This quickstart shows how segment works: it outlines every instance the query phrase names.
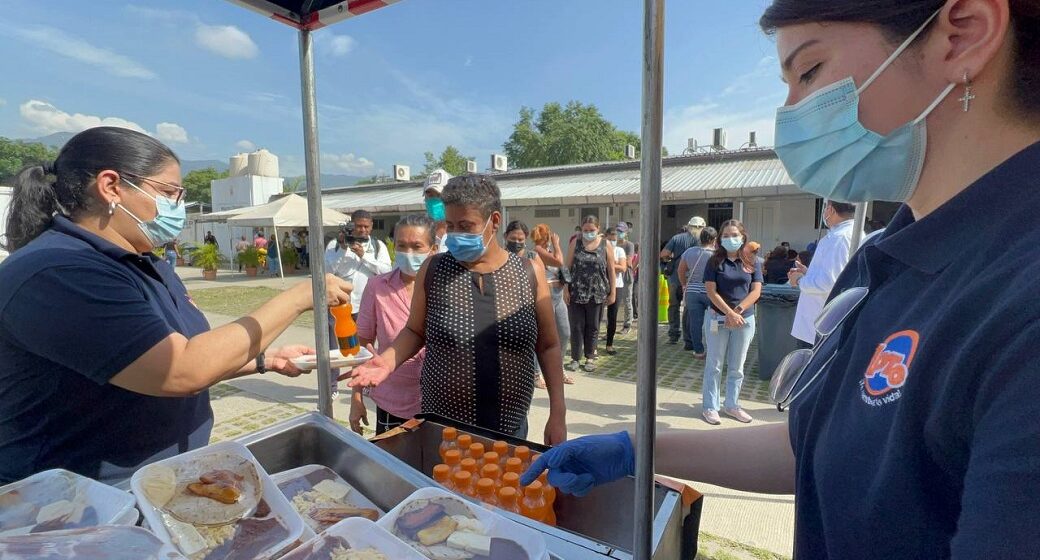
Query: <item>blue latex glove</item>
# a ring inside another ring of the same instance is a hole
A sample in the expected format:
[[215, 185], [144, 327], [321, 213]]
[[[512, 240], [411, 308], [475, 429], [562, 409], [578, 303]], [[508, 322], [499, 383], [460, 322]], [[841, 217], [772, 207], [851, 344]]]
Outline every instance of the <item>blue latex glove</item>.
[[624, 431], [613, 434], [587, 436], [567, 441], [542, 454], [521, 477], [520, 484], [527, 485], [534, 481], [544, 470], [548, 469], [548, 481], [550, 485], [565, 493], [580, 496], [587, 494], [593, 486], [604, 484], [634, 473], [634, 448], [628, 433]]

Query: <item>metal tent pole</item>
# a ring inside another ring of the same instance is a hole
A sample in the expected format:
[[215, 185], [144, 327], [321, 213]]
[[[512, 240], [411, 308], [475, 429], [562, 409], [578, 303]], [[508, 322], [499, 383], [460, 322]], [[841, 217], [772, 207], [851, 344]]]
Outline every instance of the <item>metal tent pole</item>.
[[868, 207], [868, 203], [861, 203], [856, 205], [856, 208], [854, 216], [854, 227], [850, 247], [850, 254], [856, 253], [862, 242]]
[[636, 476], [633, 555], [636, 560], [651, 560], [653, 548], [654, 485], [654, 448], [656, 413], [657, 313], [658, 298], [657, 266], [657, 253], [660, 237], [662, 154], [663, 60], [664, 38], [664, 0], [644, 0], [642, 91], [640, 233], [643, 248], [640, 252], [640, 265], [644, 279], [640, 284], [639, 325], [642, 336], [638, 336], [637, 357], [637, 389], [635, 447], [636, 452], [635, 471]]
[[314, 257], [311, 263], [311, 279], [313, 295], [315, 346], [317, 357], [318, 411], [329, 418], [333, 417], [332, 375], [329, 359], [329, 326], [325, 280], [323, 217], [321, 199], [315, 80], [313, 57], [313, 43], [310, 30], [300, 29], [299, 34], [300, 66], [308, 208], [309, 237], [308, 241], [310, 254]]

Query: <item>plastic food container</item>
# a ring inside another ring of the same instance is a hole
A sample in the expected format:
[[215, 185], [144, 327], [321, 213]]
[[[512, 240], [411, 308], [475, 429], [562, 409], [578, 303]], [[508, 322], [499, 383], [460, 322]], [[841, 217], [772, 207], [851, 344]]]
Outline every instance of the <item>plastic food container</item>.
[[486, 536], [494, 538], [502, 538], [513, 541], [521, 547], [526, 554], [527, 560], [543, 560], [549, 558], [545, 542], [538, 532], [518, 524], [482, 507], [445, 490], [438, 488], [429, 487], [420, 489], [412, 494], [384, 516], [376, 524], [396, 537], [394, 531], [395, 525], [404, 508], [416, 500], [427, 500], [443, 498], [453, 499], [464, 504], [472, 514], [484, 527]]
[[54, 469], [41, 472], [19, 481], [0, 487], [0, 537], [88, 527], [110, 524], [133, 524], [137, 521], [133, 495], [86, 477], [61, 469]]
[[[317, 484], [319, 493], [326, 480], [349, 489], [348, 493], [340, 499], [335, 499], [331, 496], [327, 496], [329, 507], [339, 506], [374, 510], [377, 514], [377, 519], [385, 513], [362, 494], [345, 481], [334, 471], [328, 467], [321, 465], [313, 464], [303, 466], [271, 475], [272, 479], [285, 497], [303, 519], [309, 529], [305, 532], [304, 539], [310, 538], [338, 522], [322, 522], [309, 516], [307, 511], [301, 511], [293, 500], [300, 496], [299, 502], [307, 502], [308, 493], [312, 494]], [[326, 498], [320, 498], [324, 502]]]
[[[141, 511], [149, 527], [161, 541], [173, 545], [183, 554], [192, 559], [229, 557], [234, 558], [269, 558], [299, 539], [303, 533], [305, 526], [303, 520], [278, 489], [276, 485], [248, 449], [238, 442], [226, 441], [195, 450], [142, 467], [131, 477], [131, 487]], [[222, 527], [201, 527], [181, 523], [149, 502], [142, 488], [143, 474], [153, 465], [164, 465], [177, 470], [180, 465], [188, 465], [208, 454], [227, 453], [243, 457], [253, 463], [261, 480], [262, 496], [257, 511], [250, 516]], [[213, 540], [220, 540], [219, 546], [214, 544]], [[251, 546], [250, 541], [260, 543]]]
[[282, 560], [332, 560], [333, 551], [340, 547], [349, 550], [375, 549], [391, 560], [424, 560], [423, 556], [385, 530], [369, 520], [362, 518], [348, 518], [332, 526], [317, 536], [309, 540], [283, 557]]
[[161, 541], [149, 531], [136, 527], [106, 525], [95, 527], [0, 538], [0, 556], [6, 560], [54, 559], [109, 560], [185, 560], [183, 556], [173, 547]]

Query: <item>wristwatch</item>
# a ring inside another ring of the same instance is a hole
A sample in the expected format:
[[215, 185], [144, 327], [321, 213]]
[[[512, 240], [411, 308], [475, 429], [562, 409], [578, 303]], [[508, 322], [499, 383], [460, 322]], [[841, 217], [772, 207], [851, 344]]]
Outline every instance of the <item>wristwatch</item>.
[[262, 374], [266, 373], [267, 369], [265, 363], [265, 353], [261, 352], [256, 356], [255, 361], [256, 369], [257, 373]]
[[744, 309], [741, 305], [738, 304], [738, 305], [733, 308], [733, 309], [736, 313], [741, 314], [743, 313]]

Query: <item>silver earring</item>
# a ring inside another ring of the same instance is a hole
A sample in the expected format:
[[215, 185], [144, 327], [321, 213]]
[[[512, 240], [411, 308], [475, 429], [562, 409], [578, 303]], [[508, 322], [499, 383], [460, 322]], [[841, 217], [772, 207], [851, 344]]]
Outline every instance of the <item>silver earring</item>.
[[109, 216], [113, 215], [116, 207], [116, 203], [114, 202], [110, 202], [108, 213]]
[[963, 112], [968, 112], [970, 109], [970, 104], [976, 97], [973, 92], [973, 86], [966, 69], [963, 76], [963, 81], [965, 88], [964, 95], [959, 100], [963, 105]]

